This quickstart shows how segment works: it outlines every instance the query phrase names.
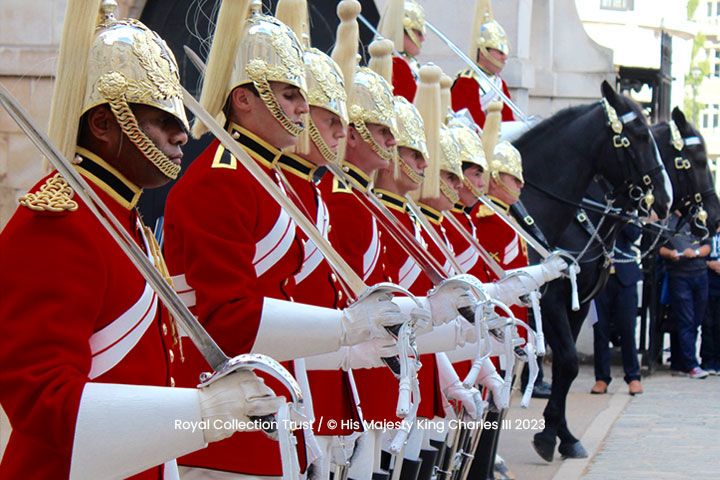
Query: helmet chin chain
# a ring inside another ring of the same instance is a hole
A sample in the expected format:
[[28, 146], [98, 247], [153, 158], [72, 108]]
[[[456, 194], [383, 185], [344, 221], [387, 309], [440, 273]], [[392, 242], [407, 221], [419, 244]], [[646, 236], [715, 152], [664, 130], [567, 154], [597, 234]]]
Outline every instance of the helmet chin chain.
[[374, 152], [384, 160], [391, 162], [395, 159], [397, 153], [397, 149], [393, 147], [390, 148], [386, 148], [380, 145], [371, 134], [364, 121], [360, 120], [356, 120], [353, 124], [361, 137], [371, 148]]
[[447, 184], [447, 182], [441, 179], [440, 182], [440, 189], [442, 193], [446, 198], [446, 199], [450, 201], [453, 206], [459, 201], [459, 197], [458, 193]]
[[297, 137], [303, 132], [305, 127], [303, 125], [299, 125], [291, 120], [282, 108], [279, 103], [267, 80], [253, 80], [253, 84], [262, 100], [275, 119], [281, 124], [290, 135]]
[[414, 183], [419, 185], [423, 182], [424, 176], [413, 169], [398, 155], [397, 159], [400, 168], [403, 173]]
[[308, 115], [308, 123], [307, 127], [310, 138], [324, 159], [330, 163], [337, 163], [337, 154], [333, 152], [322, 137], [317, 127], [311, 117]]

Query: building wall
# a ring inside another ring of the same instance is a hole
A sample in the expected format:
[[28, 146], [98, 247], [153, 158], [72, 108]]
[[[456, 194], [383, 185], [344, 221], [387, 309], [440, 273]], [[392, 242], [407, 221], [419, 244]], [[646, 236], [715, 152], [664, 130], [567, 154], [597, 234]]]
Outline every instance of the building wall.
[[[694, 19], [699, 26], [699, 30], [706, 38], [703, 48], [698, 52], [697, 61], [709, 61], [710, 71], [696, 92], [698, 101], [706, 105], [700, 112], [698, 119], [700, 130], [706, 142], [709, 157], [715, 166], [720, 158], [720, 3], [716, 0], [700, 0]], [[716, 175], [716, 190], [720, 191], [720, 175]]]
[[[46, 130], [58, 47], [67, 0], [1, 0], [0, 5], [0, 81], [20, 102], [40, 127]], [[0, 111], [0, 230], [16, 208], [18, 198], [43, 175], [41, 157], [35, 148], [4, 111]], [[120, 0], [120, 14], [124, 15], [132, 5], [133, 0]]]

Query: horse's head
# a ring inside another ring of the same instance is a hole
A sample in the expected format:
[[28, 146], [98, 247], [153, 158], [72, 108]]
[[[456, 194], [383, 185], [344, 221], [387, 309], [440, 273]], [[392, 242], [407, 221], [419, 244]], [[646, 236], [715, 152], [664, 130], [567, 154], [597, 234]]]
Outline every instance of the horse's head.
[[687, 120], [681, 110], [675, 108], [672, 112], [672, 120], [653, 126], [652, 130], [657, 142], [663, 161], [675, 187], [675, 198], [671, 209], [678, 210], [690, 223], [694, 235], [703, 236], [716, 231], [720, 220], [720, 202], [715, 192], [713, 179], [708, 165], [706, 149], [702, 136]]
[[672, 187], [645, 117], [638, 104], [626, 96], [618, 94], [607, 82], [603, 82], [602, 87], [603, 100], [601, 100], [609, 127], [609, 139], [604, 149], [606, 160], [601, 168], [601, 174], [611, 185], [609, 196], [614, 202], [616, 206], [628, 210], [637, 209], [646, 215], [652, 208], [661, 219], [667, 216], [672, 202]]

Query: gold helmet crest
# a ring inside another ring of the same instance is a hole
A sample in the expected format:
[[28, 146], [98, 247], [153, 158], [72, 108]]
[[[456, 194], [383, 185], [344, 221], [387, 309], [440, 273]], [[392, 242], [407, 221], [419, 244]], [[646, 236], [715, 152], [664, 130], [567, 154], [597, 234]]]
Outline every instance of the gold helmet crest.
[[[395, 96], [395, 113], [397, 121], [398, 133], [396, 137], [397, 147], [405, 147], [417, 151], [422, 154], [426, 161], [429, 159], [429, 155], [422, 117], [415, 106], [409, 102], [406, 98], [399, 96]], [[397, 158], [397, 165], [401, 171], [411, 179], [415, 184], [421, 184], [423, 180], [423, 176], [419, 174], [413, 169], [398, 155]]]
[[182, 167], [172, 162], [141, 129], [129, 104], [143, 104], [163, 110], [171, 114], [188, 129], [188, 124], [182, 100], [182, 93], [176, 60], [164, 40], [136, 19], [115, 19], [116, 1], [102, 1], [99, 25], [95, 26], [100, 2], [71, 1], [67, 5], [67, 19], [64, 26], [58, 70], [51, 108], [49, 128], [50, 137], [68, 158], [74, 156], [80, 117], [95, 106], [108, 104], [122, 130], [139, 150], [167, 177], [175, 180]]
[[382, 15], [378, 26], [378, 30], [381, 36], [391, 40], [397, 53], [405, 51], [404, 44], [404, 36], [406, 33], [411, 40], [419, 49], [421, 45], [416, 32], [419, 32], [424, 35], [426, 33], [425, 14], [423, 7], [414, 0], [390, 0], [387, 5]]

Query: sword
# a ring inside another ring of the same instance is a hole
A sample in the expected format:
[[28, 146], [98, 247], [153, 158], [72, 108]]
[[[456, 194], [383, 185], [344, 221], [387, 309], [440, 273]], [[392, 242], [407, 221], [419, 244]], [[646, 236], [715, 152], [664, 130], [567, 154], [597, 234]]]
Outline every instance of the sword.
[[293, 413], [303, 417], [302, 394], [298, 383], [282, 365], [271, 358], [260, 354], [245, 354], [230, 358], [226, 355], [184, 304], [170, 285], [160, 273], [113, 214], [67, 159], [61, 154], [46, 135], [36, 127], [29, 115], [6, 88], [0, 83], [0, 102], [5, 110], [43, 155], [50, 161], [117, 244], [154, 291], [208, 363], [213, 368], [213, 372], [201, 375], [201, 386], [206, 386], [223, 377], [237, 370], [260, 370], [277, 379], [289, 391], [293, 405]]

